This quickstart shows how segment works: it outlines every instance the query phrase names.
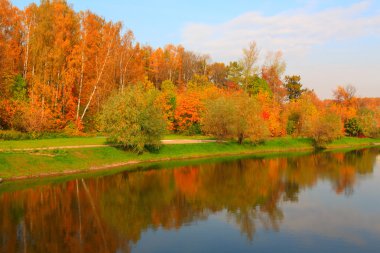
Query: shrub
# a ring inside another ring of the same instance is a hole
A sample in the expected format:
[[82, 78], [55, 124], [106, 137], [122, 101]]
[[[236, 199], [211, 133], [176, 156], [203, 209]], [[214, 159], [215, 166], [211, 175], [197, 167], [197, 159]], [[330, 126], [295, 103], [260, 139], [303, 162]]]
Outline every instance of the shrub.
[[300, 115], [298, 113], [294, 112], [290, 114], [288, 118], [286, 129], [288, 135], [292, 135], [297, 129], [297, 125], [299, 125], [300, 117]]
[[20, 140], [31, 139], [31, 136], [29, 134], [21, 132], [14, 130], [0, 130], [0, 140]]
[[346, 135], [356, 137], [362, 134], [362, 129], [358, 122], [359, 121], [355, 118], [353, 118], [346, 120], [346, 122], [344, 123], [344, 127]]
[[380, 130], [377, 126], [375, 112], [366, 108], [361, 108], [358, 113], [358, 117], [357, 122], [360, 128], [363, 135], [374, 138], [379, 136], [379, 130]]
[[220, 97], [215, 99], [210, 100], [205, 102], [205, 110], [204, 114], [202, 118], [202, 129], [204, 133], [213, 135], [220, 140], [233, 137], [236, 133], [235, 128], [236, 123], [235, 120], [236, 111], [236, 107], [232, 100], [225, 97]]
[[261, 115], [261, 107], [256, 99], [245, 94], [241, 94], [230, 97], [220, 97], [206, 102], [206, 109], [202, 119], [202, 128], [204, 132], [213, 135], [219, 139], [223, 139], [235, 137], [241, 145], [245, 138], [254, 143], [257, 143], [266, 139], [270, 134], [267, 124], [263, 122]]
[[311, 131], [310, 137], [314, 140], [315, 146], [319, 148], [325, 148], [327, 144], [338, 138], [342, 137], [342, 125], [340, 117], [336, 115], [332, 114], [326, 114], [321, 116], [319, 120], [315, 122], [314, 126]]
[[160, 141], [162, 136], [165, 132], [165, 123], [162, 110], [156, 103], [157, 91], [153, 89], [146, 91], [140, 86], [133, 86], [135, 87], [130, 87], [121, 93], [113, 94], [106, 103], [100, 116], [100, 120], [103, 131], [109, 134], [108, 141], [112, 143], [119, 144], [126, 149], [128, 148], [139, 153], [143, 152], [145, 147], [158, 148], [161, 143]]

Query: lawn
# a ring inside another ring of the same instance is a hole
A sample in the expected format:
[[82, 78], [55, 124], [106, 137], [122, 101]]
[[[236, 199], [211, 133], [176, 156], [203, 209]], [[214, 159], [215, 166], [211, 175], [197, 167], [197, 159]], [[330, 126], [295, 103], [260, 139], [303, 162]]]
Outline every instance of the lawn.
[[0, 141], [0, 149], [6, 149], [39, 148], [53, 147], [66, 146], [92, 145], [99, 145], [106, 144], [106, 137], [76, 137], [74, 138], [58, 138], [48, 139], [26, 140], [4, 141]]
[[380, 139], [379, 138], [375, 139], [367, 138], [361, 138], [349, 137], [345, 137], [334, 141], [330, 144], [329, 143], [328, 148], [347, 147], [348, 147], [356, 145], [365, 145], [377, 143], [380, 143]]
[[[75, 137], [71, 138], [60, 138], [46, 139], [28, 140], [0, 141], [0, 150], [17, 149], [44, 148], [51, 147], [77, 146], [86, 145], [102, 145], [107, 144], [106, 137]], [[169, 140], [181, 140], [185, 139], [198, 140], [208, 140], [213, 138], [207, 136], [197, 135], [193, 136], [189, 136], [174, 134], [169, 135], [165, 135], [162, 139]]]

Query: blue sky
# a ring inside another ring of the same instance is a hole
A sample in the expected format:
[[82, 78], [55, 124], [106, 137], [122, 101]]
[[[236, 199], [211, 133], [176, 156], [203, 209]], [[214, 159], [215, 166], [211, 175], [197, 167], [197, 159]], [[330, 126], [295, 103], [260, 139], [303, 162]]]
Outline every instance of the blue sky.
[[[244, 47], [251, 41], [256, 41], [261, 51], [262, 62], [269, 51], [282, 50], [287, 64], [287, 74], [301, 74], [304, 85], [315, 90], [323, 98], [330, 97], [334, 88], [338, 85], [352, 84], [357, 87], [360, 96], [380, 96], [380, 1], [360, 1], [344, 0], [328, 1], [316, 0], [312, 1], [296, 0], [291, 1], [269, 0], [254, 1], [244, 0], [225, 1], [203, 0], [184, 1], [166, 0], [159, 1], [135, 0], [130, 1], [114, 0], [103, 1], [87, 0], [69, 0], [76, 11], [88, 9], [108, 19], [119, 21], [134, 32], [137, 41], [157, 47], [170, 43], [184, 45], [187, 49], [210, 55], [213, 60], [226, 62], [240, 58]], [[12, 0], [13, 4], [21, 8], [35, 1], [25, 0]]]

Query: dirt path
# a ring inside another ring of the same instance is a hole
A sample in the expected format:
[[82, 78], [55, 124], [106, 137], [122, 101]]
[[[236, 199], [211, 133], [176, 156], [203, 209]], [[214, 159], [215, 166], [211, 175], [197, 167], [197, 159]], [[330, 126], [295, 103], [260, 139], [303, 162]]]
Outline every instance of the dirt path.
[[[82, 145], [62, 146], [45, 147], [37, 148], [18, 148], [0, 149], [0, 152], [15, 151], [35, 151], [48, 150], [67, 149], [71, 149], [92, 148], [105, 147], [114, 146], [118, 146], [116, 145], [99, 144], [95, 145]], [[165, 145], [180, 144], [188, 144], [205, 143], [216, 142], [216, 140], [199, 140], [183, 139], [179, 139], [177, 140], [164, 140], [160, 141]]]
[[161, 140], [162, 143], [166, 145], [169, 144], [187, 144], [204, 143], [209, 143], [216, 142], [216, 140], [199, 140], [183, 139], [180, 139], [176, 140]]

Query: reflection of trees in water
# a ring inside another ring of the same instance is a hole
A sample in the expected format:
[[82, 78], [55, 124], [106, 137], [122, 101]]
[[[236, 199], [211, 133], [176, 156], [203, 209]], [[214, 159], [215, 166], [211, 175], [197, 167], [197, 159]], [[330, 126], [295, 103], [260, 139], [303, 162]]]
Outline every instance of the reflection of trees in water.
[[207, 219], [212, 214], [225, 210], [229, 221], [237, 225], [241, 231], [249, 240], [253, 240], [258, 224], [266, 229], [278, 231], [284, 217], [279, 205], [280, 201], [298, 201], [298, 195], [303, 189], [312, 187], [320, 180], [329, 180], [337, 193], [352, 194], [358, 176], [372, 173], [378, 151], [375, 148], [344, 153], [324, 153], [305, 156], [270, 159], [251, 159], [178, 168], [173, 170], [155, 170], [131, 173], [127, 172], [107, 177], [72, 181], [58, 185], [49, 185], [12, 193], [5, 193], [0, 196], [0, 252], [77, 252], [113, 252], [118, 251], [129, 252], [131, 242], [138, 242], [142, 233], [149, 229], [178, 229], [190, 223]]

